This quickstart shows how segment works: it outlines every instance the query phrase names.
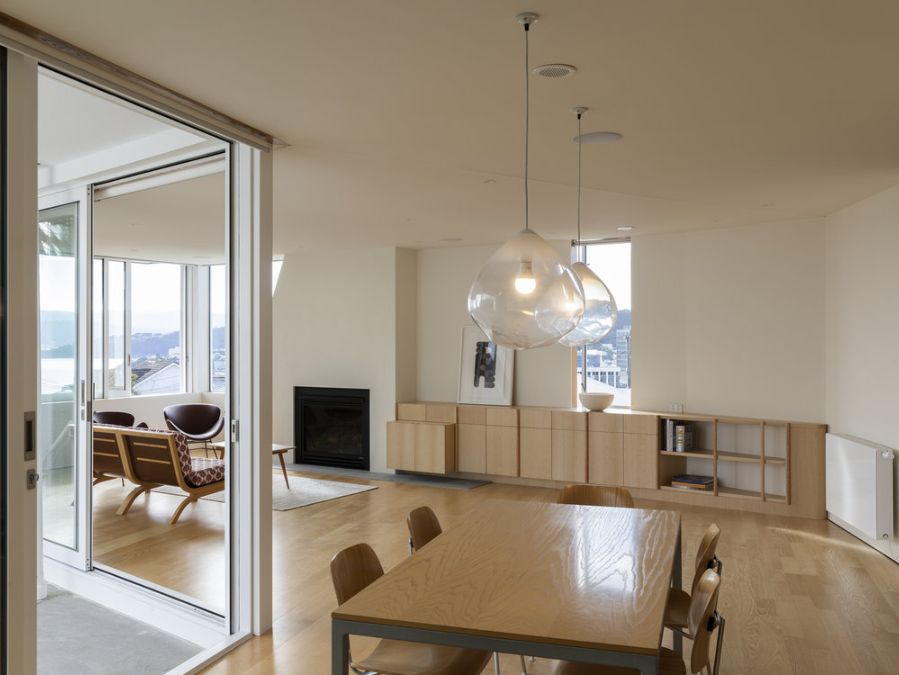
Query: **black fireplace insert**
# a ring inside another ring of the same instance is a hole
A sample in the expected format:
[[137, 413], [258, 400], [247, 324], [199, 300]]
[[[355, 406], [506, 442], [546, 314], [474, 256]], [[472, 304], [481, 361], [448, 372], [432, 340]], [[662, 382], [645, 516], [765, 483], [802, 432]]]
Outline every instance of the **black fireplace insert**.
[[303, 463], [370, 470], [369, 443], [370, 439], [369, 424], [369, 390], [363, 389], [308, 387], [296, 386], [294, 390], [294, 414], [296, 462]]

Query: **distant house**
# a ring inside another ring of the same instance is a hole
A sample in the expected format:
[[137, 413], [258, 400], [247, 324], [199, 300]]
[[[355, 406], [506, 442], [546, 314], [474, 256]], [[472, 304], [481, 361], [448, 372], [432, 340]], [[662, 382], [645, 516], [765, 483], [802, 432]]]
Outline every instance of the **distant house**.
[[132, 387], [132, 394], [137, 395], [178, 392], [181, 386], [181, 380], [180, 363], [175, 361], [160, 362], [158, 368], [153, 368], [142, 374]]

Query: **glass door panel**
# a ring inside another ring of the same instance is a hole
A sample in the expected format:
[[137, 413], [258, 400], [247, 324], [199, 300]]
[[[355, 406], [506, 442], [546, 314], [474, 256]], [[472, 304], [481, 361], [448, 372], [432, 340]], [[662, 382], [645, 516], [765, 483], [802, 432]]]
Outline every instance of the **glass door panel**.
[[39, 446], [44, 539], [74, 550], [78, 542], [78, 470], [79, 309], [78, 305], [79, 271], [78, 267], [79, 203], [75, 202], [41, 210], [39, 217], [40, 384]]

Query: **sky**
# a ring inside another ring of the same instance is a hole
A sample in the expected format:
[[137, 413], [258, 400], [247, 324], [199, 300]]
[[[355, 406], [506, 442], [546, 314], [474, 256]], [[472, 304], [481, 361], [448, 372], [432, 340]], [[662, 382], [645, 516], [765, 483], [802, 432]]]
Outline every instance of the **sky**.
[[613, 296], [619, 309], [632, 309], [631, 300], [631, 242], [587, 245], [587, 263], [591, 270], [606, 284]]

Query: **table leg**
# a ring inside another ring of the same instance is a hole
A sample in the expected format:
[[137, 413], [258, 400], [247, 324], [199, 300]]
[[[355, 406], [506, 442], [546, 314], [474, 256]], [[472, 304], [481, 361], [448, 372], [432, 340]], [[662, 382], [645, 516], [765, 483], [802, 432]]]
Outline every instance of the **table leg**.
[[[679, 591], [682, 587], [682, 545], [681, 526], [679, 526], [676, 541], [676, 548], [673, 567], [672, 582], [672, 588]], [[681, 633], [677, 631], [672, 631], [673, 639], [673, 649], [678, 655], [683, 655], [683, 637]]]
[[349, 668], [349, 634], [342, 629], [337, 622], [332, 621], [332, 675], [347, 675]]
[[284, 457], [284, 453], [280, 452], [278, 455], [279, 461], [286, 485], [288, 490], [290, 490], [288, 475], [286, 469]]

